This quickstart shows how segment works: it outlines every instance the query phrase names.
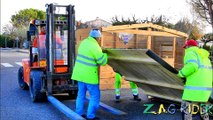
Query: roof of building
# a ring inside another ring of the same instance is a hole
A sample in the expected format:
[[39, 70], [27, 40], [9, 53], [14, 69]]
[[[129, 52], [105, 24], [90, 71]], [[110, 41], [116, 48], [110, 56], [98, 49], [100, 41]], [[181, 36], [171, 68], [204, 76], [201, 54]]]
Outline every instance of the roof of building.
[[90, 27], [94, 28], [95, 26], [95, 28], [104, 27], [111, 26], [112, 24], [111, 23], [99, 18], [98, 16], [95, 20], [93, 20], [85, 22], [86, 26], [87, 24], [89, 28]]

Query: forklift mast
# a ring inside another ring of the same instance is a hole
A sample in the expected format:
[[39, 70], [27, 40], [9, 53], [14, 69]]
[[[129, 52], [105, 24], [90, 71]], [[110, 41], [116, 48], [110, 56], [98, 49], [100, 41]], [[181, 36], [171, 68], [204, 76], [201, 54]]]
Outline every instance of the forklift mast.
[[[47, 58], [47, 71], [50, 75], [52, 73], [54, 74], [55, 73], [54, 68], [54, 61], [56, 57], [54, 56], [56, 55], [54, 49], [56, 49], [55, 38], [55, 36], [61, 36], [62, 39], [63, 37], [63, 43], [68, 43], [63, 45], [64, 48], [68, 48], [66, 52], [68, 52], [67, 56], [63, 56], [67, 58], [64, 58], [67, 62], [66, 66], [68, 66], [68, 73], [70, 73], [72, 72], [72, 68], [74, 64], [75, 56], [75, 15], [74, 6], [69, 5], [67, 6], [50, 4], [48, 6], [47, 4], [46, 15], [47, 13], [46, 24], [47, 31], [46, 34], [46, 46], [47, 52], [46, 50]], [[64, 13], [59, 13], [62, 11]]]
[[[70, 78], [74, 64], [75, 56], [75, 15], [74, 6], [70, 5], [65, 6], [63, 5], [58, 5], [50, 4], [45, 6], [47, 7], [46, 11], [46, 30], [47, 28], [46, 35], [46, 64], [46, 75], [47, 82], [48, 94], [52, 94], [52, 90], [56, 91], [58, 90], [54, 90], [53, 84], [54, 80], [61, 79], [68, 79], [66, 80], [70, 82]], [[60, 69], [60, 68], [64, 68], [66, 69], [65, 73], [57, 73], [57, 68]], [[62, 40], [62, 45], [57, 45], [57, 40], [58, 38]], [[56, 60], [61, 59], [62, 56], [63, 62], [58, 64]], [[74, 81], [71, 81], [71, 84], [74, 85]]]

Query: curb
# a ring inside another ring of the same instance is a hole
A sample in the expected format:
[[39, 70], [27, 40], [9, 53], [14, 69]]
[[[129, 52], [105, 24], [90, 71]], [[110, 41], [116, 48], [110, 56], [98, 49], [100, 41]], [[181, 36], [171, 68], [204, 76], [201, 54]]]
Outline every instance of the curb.
[[13, 48], [15, 49], [11, 48], [0, 48], [0, 51], [8, 51], [17, 52], [24, 53], [28, 53], [28, 49], [19, 49]]
[[20, 49], [16, 50], [15, 51], [15, 52], [26, 53], [28, 53], [28, 50]]
[[28, 51], [26, 50], [16, 50], [16, 52], [24, 53], [28, 53]]

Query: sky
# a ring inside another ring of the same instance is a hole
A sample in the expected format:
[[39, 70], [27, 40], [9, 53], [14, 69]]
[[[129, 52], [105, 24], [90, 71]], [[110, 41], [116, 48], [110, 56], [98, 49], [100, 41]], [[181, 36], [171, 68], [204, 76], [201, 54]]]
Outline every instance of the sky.
[[[179, 20], [184, 17], [188, 17], [191, 19], [193, 19], [192, 15], [190, 11], [190, 7], [186, 2], [186, 0], [1, 0], [1, 14], [0, 18], [1, 26], [1, 31], [3, 26], [9, 23], [11, 16], [16, 14], [20, 10], [28, 8], [32, 8], [42, 10], [46, 11], [45, 10], [45, 4], [50, 3], [56, 3], [62, 5], [66, 5], [70, 4], [75, 6], [76, 16], [76, 20], [80, 20], [84, 22], [96, 19], [98, 17], [105, 20], [109, 22], [111, 22], [111, 18], [115, 16], [127, 18], [132, 18], [133, 14], [136, 18], [140, 18], [143, 19], [146, 17], [150, 18], [150, 17], [154, 15], [154, 16], [165, 15], [168, 19], [169, 17], [171, 23], [175, 23]], [[211, 32], [211, 27], [209, 24], [206, 29], [204, 31], [207, 33]]]

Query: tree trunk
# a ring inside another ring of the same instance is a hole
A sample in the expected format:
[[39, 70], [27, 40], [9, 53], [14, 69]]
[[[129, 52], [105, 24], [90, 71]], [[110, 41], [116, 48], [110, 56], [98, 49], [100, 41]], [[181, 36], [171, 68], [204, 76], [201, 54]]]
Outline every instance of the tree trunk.
[[210, 20], [212, 28], [212, 32], [213, 30], [213, 7], [212, 9], [213, 4], [212, 0], [204, 0], [206, 5], [207, 5], [208, 9], [209, 17], [210, 15]]

